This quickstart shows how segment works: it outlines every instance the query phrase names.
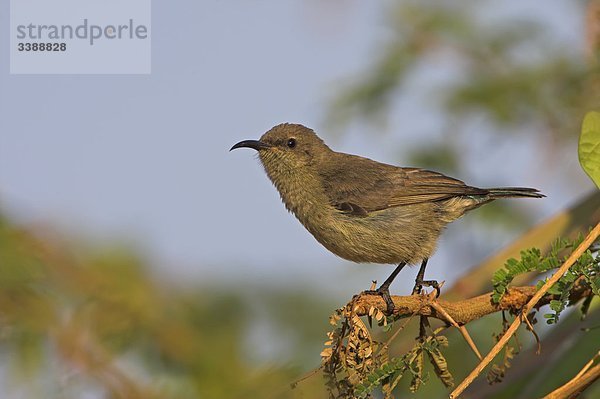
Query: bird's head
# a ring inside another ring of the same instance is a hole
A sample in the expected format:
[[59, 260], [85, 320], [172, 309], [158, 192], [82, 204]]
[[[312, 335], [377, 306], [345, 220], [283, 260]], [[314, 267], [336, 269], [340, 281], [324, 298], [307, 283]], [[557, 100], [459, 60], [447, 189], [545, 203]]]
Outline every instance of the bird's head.
[[332, 150], [315, 134], [313, 130], [299, 124], [293, 124], [285, 123], [276, 126], [268, 131], [258, 140], [244, 140], [234, 145], [231, 150], [245, 147], [257, 150], [260, 159], [267, 172], [271, 177], [273, 174], [288, 173], [292, 173], [312, 164], [328, 154]]

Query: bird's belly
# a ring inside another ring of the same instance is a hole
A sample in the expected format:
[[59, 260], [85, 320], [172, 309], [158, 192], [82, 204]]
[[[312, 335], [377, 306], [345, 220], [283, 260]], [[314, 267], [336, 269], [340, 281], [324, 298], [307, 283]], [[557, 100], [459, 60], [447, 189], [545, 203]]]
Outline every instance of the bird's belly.
[[359, 217], [336, 212], [329, 215], [316, 223], [303, 223], [318, 241], [333, 253], [345, 259], [360, 263], [371, 263], [394, 264], [405, 262], [409, 264], [416, 263], [430, 256], [434, 252], [437, 240], [446, 222], [436, 218], [426, 217], [428, 209], [421, 209], [417, 207], [406, 206], [388, 209], [372, 213], [365, 217]]

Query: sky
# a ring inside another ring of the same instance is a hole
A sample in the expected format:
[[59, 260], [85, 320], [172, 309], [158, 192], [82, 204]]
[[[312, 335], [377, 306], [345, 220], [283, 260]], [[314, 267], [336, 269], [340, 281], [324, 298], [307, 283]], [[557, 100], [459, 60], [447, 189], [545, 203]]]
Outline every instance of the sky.
[[[284, 208], [251, 150], [228, 153], [230, 146], [243, 139], [255, 139], [280, 122], [298, 122], [315, 129], [334, 149], [359, 154], [390, 163], [399, 163], [398, 152], [390, 150], [391, 144], [419, 142], [439, 133], [441, 121], [426, 112], [426, 100], [417, 96], [428, 80], [444, 76], [443, 71], [425, 67], [420, 79], [406, 89], [409, 93], [394, 114], [388, 135], [365, 135], [366, 125], [351, 124], [344, 136], [321, 130], [329, 103], [343, 85], [369, 67], [390, 31], [386, 23], [387, 1], [320, 2], [316, 1], [186, 1], [153, 2], [151, 75], [10, 75], [6, 57], [0, 65], [0, 207], [17, 221], [53, 224], [72, 240], [124, 241], [139, 249], [159, 273], [200, 283], [225, 280], [267, 282], [271, 280], [288, 284], [299, 279], [314, 285], [336, 277], [357, 290], [375, 278], [382, 280], [392, 270], [389, 266], [365, 267], [342, 260], [324, 250]], [[569, 43], [582, 36], [579, 17], [565, 0], [539, 10], [539, 3], [510, 1], [496, 10], [500, 13], [533, 13], [555, 22], [557, 34]], [[558, 193], [563, 188], [536, 176], [530, 153], [533, 143], [521, 143], [513, 168], [530, 167], [513, 185], [530, 185]], [[496, 185], [493, 168], [502, 162], [503, 152], [515, 151], [514, 146], [499, 146], [477, 173], [479, 185]], [[443, 239], [434, 273], [448, 279], [454, 274], [445, 267], [459, 256]], [[557, 194], [536, 213], [539, 221], [574, 200]], [[8, 26], [8, 0], [0, 4], [0, 25]], [[459, 221], [447, 234], [464, 235], [469, 226]], [[8, 54], [8, 39], [4, 31], [0, 45], [0, 53]], [[464, 260], [472, 263], [486, 254], [478, 253]], [[575, 191], [582, 193], [592, 187], [583, 184]], [[502, 175], [515, 174], [508, 165]]]

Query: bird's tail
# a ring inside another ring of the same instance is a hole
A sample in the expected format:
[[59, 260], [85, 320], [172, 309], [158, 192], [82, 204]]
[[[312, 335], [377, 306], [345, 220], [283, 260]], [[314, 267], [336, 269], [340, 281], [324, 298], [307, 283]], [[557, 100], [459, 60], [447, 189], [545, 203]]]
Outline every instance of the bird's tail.
[[542, 198], [546, 195], [541, 194], [538, 189], [517, 187], [503, 187], [501, 188], [477, 189], [482, 191], [474, 195], [467, 195], [457, 202], [454, 200], [448, 208], [449, 212], [449, 220], [454, 220], [461, 216], [466, 212], [498, 199], [503, 198], [517, 197]]
[[487, 189], [489, 197], [492, 199], [498, 198], [515, 197], [521, 197], [542, 198], [546, 196], [542, 194], [538, 190], [533, 188], [513, 187], [504, 187], [502, 188], [493, 188]]

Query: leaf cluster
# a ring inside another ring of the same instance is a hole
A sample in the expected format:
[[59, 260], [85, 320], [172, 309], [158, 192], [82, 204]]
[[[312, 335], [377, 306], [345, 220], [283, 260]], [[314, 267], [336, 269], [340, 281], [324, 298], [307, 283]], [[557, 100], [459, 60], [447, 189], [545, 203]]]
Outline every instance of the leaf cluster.
[[[394, 326], [392, 318], [387, 318], [379, 309], [371, 308], [367, 317], [372, 328], [371, 319], [375, 319], [384, 332], [396, 330], [388, 341], [380, 342], [373, 338], [371, 331], [359, 316], [354, 313], [353, 301], [345, 307], [336, 310], [329, 320], [334, 329], [327, 334], [329, 339], [325, 344], [326, 348], [322, 353], [322, 366], [330, 398], [362, 398], [369, 397], [375, 388], [380, 386], [385, 398], [392, 398], [394, 389], [406, 374], [411, 377], [410, 388], [411, 392], [416, 392], [429, 377], [424, 372], [424, 358], [427, 356], [437, 377], [448, 387], [453, 386], [454, 382], [441, 349], [449, 345], [447, 338], [432, 331], [430, 335], [425, 335], [424, 329], [412, 349], [400, 356], [390, 358], [389, 345], [393, 339], [406, 325]], [[421, 318], [423, 323], [426, 318]]]
[[[568, 256], [570, 250], [578, 246], [584, 238], [580, 236], [574, 240], [562, 239], [556, 240], [547, 254], [543, 255], [539, 249], [534, 248], [521, 251], [521, 256], [519, 260], [512, 258], [507, 260], [503, 268], [496, 271], [492, 277], [492, 281], [494, 289], [492, 299], [493, 303], [499, 303], [511, 283], [516, 276], [531, 272], [544, 273], [559, 267]], [[548, 324], [554, 324], [558, 322], [560, 314], [568, 304], [568, 298], [576, 282], [580, 279], [591, 288], [594, 295], [600, 295], [600, 258], [598, 254], [598, 244], [589, 248], [547, 293], [557, 296], [550, 302], [550, 307], [553, 313], [544, 315]], [[545, 283], [546, 279], [541, 279], [537, 284], [538, 290]], [[590, 297], [585, 303], [589, 304]]]

